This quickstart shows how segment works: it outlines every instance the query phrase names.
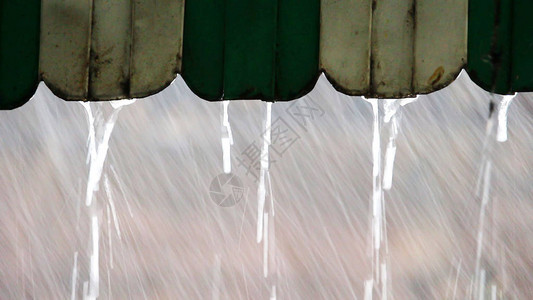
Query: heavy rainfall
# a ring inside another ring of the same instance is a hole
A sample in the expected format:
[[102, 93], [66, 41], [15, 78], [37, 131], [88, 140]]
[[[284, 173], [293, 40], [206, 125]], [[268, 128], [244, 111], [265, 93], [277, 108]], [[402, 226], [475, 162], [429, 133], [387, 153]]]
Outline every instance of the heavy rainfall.
[[323, 75], [310, 95], [291, 102], [227, 101], [216, 103], [201, 100], [190, 91], [180, 76], [165, 91], [145, 99], [89, 103], [60, 101], [42, 82], [32, 101], [17, 110], [0, 112], [0, 299], [443, 299], [533, 299], [533, 220], [533, 97], [530, 93], [507, 96], [490, 95], [472, 83], [464, 71], [449, 87], [431, 94], [399, 100], [350, 97], [336, 92]]

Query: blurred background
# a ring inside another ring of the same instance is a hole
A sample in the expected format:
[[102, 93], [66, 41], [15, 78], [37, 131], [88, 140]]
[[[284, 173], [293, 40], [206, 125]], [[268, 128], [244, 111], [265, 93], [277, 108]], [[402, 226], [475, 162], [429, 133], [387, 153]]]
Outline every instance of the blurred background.
[[[345, 96], [335, 91], [323, 76], [309, 95], [291, 102], [272, 104], [272, 124], [283, 125], [284, 142], [270, 149], [271, 196], [275, 204], [275, 245], [271, 245], [274, 270], [267, 280], [263, 276], [263, 245], [256, 242], [258, 163], [251, 155], [261, 149], [266, 103], [259, 101], [231, 101], [228, 111], [234, 142], [231, 151], [232, 172], [239, 180], [243, 196], [237, 204], [222, 208], [212, 197], [212, 181], [223, 172], [221, 137], [221, 103], [207, 102], [196, 97], [179, 77], [161, 93], [121, 108], [109, 144], [109, 149], [98, 191], [94, 193], [99, 221], [99, 294], [101, 299], [269, 299], [269, 285], [275, 281], [278, 299], [365, 299], [364, 282], [372, 278], [372, 106], [362, 98]], [[392, 188], [384, 193], [388, 269], [387, 294], [389, 299], [533, 299], [533, 128], [533, 94], [518, 94], [509, 108], [507, 143], [496, 143], [495, 127], [487, 133], [491, 95], [475, 86], [464, 72], [451, 86], [402, 107]], [[86, 111], [80, 103], [62, 101], [42, 83], [33, 99], [21, 108], [0, 112], [0, 299], [77, 299], [83, 296], [83, 282], [88, 280], [91, 240], [89, 211], [85, 204], [89, 168], [87, 161], [89, 127]], [[112, 108], [108, 103], [90, 104], [101, 119], [111, 118]], [[375, 289], [374, 299], [384, 299], [386, 295]], [[484, 170], [487, 161], [492, 163], [489, 171]], [[385, 146], [389, 136], [381, 137]]]

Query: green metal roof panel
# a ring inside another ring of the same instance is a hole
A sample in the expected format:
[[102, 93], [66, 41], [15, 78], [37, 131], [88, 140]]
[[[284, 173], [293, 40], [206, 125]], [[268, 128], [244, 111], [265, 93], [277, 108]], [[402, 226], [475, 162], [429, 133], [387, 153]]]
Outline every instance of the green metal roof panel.
[[278, 0], [278, 7], [277, 50], [276, 73], [276, 95], [275, 100], [291, 100], [302, 96], [308, 93], [314, 86], [319, 74], [319, 50], [320, 28], [320, 0]]
[[0, 109], [12, 109], [20, 106], [27, 102], [33, 95], [38, 85], [38, 78], [40, 14], [40, 0], [0, 0]]
[[247, 1], [237, 0], [225, 0], [225, 10], [221, 13], [225, 13], [224, 52], [224, 75], [223, 80], [224, 84], [223, 99], [274, 99], [274, 73], [275, 65], [277, 5], [276, 1], [268, 0], [251, 0]]
[[533, 91], [533, 24], [532, 20], [533, 6], [533, 1], [529, 0], [515, 0], [512, 15], [513, 24], [512, 43], [512, 63], [510, 69], [512, 70], [511, 93], [518, 92], [526, 92]]
[[468, 65], [467, 69], [470, 76], [476, 83], [484, 89], [499, 94], [512, 94], [516, 92], [533, 91], [533, 55], [533, 23], [530, 16], [533, 9], [533, 2], [529, 0], [500, 0], [496, 1], [470, 0], [469, 15], [469, 22]]
[[207, 100], [222, 100], [223, 90], [224, 64], [224, 38], [225, 8], [224, 1], [216, 0], [196, 0], [194, 1], [186, 1], [184, 17], [183, 50], [182, 75], [191, 90], [200, 97]]
[[244, 1], [234, 0], [186, 2], [184, 36], [183, 77], [193, 91], [200, 96], [209, 100], [236, 99], [288, 100], [303, 95], [315, 83], [318, 74], [319, 14], [319, 0], [300, 0], [286, 1], [256, 0]]

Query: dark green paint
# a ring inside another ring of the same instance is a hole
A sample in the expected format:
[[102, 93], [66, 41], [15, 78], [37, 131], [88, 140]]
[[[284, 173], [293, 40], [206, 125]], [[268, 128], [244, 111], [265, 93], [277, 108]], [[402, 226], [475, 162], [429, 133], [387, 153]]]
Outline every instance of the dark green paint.
[[40, 23], [40, 0], [0, 0], [0, 109], [12, 109], [20, 106], [27, 102], [34, 94], [38, 84], [39, 47]]
[[278, 31], [277, 35], [278, 47], [276, 79], [276, 90], [277, 100], [290, 100], [305, 95], [313, 88], [319, 73], [319, 43], [320, 21], [320, 0], [278, 0]]
[[473, 80], [485, 90], [500, 94], [511, 94], [515, 92], [533, 90], [533, 41], [533, 23], [529, 14], [533, 11], [533, 1], [527, 0], [470, 0], [469, 7], [468, 58], [468, 73]]
[[223, 0], [194, 0], [190, 1], [186, 1], [184, 21], [183, 46], [182, 75], [187, 84], [195, 94], [207, 100], [221, 100], [223, 93], [224, 63], [224, 38], [225, 6]]
[[511, 90], [514, 92], [528, 92], [533, 91], [533, 16], [533, 1], [529, 0], [515, 0], [515, 3], [512, 18], [514, 21], [514, 28], [512, 38], [512, 55], [513, 59], [511, 68], [512, 72], [512, 81]]
[[224, 99], [274, 99], [274, 75], [275, 57], [277, 6], [276, 1], [268, 0], [226, 0], [225, 44], [224, 79]]
[[233, 99], [290, 100], [303, 95], [312, 88], [319, 72], [318, 64], [320, 5], [319, 0], [224, 0], [213, 1], [202, 0], [198, 1], [186, 1], [185, 13], [183, 62], [182, 75], [189, 86], [197, 95], [208, 100]]

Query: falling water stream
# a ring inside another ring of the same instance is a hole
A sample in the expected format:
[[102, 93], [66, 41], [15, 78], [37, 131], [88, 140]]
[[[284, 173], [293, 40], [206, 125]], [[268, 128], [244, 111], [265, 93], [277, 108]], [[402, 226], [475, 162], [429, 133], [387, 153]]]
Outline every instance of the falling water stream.
[[[264, 121], [260, 157], [260, 164], [257, 194], [257, 203], [258, 207], [257, 218], [257, 229], [256, 240], [258, 244], [262, 243], [263, 269], [262, 273], [269, 291], [269, 299], [274, 300], [277, 298], [276, 286], [277, 274], [275, 260], [275, 224], [274, 201], [272, 193], [270, 174], [270, 159], [269, 149], [271, 144], [272, 108], [272, 103], [267, 101]], [[233, 143], [233, 137], [228, 115], [228, 111], [229, 101], [222, 101], [221, 110], [221, 141], [223, 156], [223, 169], [226, 174], [231, 173], [231, 146]], [[220, 259], [217, 255], [215, 266], [216, 272], [215, 281], [220, 282]], [[212, 299], [219, 299], [220, 295], [219, 283], [215, 283], [213, 290]]]
[[[324, 298], [347, 299], [469, 299], [480, 300], [527, 299], [530, 268], [530, 178], [531, 160], [529, 103], [515, 101], [515, 96], [493, 96], [494, 110], [487, 120], [481, 96], [461, 102], [451, 96], [457, 91], [476, 93], [469, 81], [406, 108], [414, 99], [366, 99], [368, 104], [342, 96], [327, 98], [334, 90], [327, 81], [323, 84], [325, 118], [317, 119], [315, 128], [299, 124], [291, 109], [301, 106], [297, 113], [304, 114], [305, 99], [276, 104], [253, 101], [207, 103], [193, 97], [182, 101], [172, 101], [173, 94], [140, 104], [126, 116], [119, 112], [134, 101], [62, 103], [49, 92], [22, 108], [4, 115], [1, 160], [4, 172], [0, 178], [3, 200], [0, 204], [2, 234], [0, 285], [0, 299], [120, 299], [124, 298], [199, 299], [267, 299]], [[224, 209], [208, 201], [210, 176], [221, 173], [238, 174], [245, 187], [257, 188], [257, 212], [254, 202]], [[276, 143], [278, 119], [290, 125], [300, 140], [282, 157]], [[234, 161], [244, 157], [233, 144], [234, 137], [240, 151], [253, 140], [261, 159], [253, 161], [257, 179]], [[136, 197], [135, 218], [118, 218], [132, 212], [124, 192]], [[88, 119], [87, 148], [83, 148], [86, 126], [79, 121], [82, 106]], [[121, 122], [135, 123], [125, 132], [114, 132], [120, 114]], [[372, 109], [372, 143], [362, 137], [368, 136], [368, 107]], [[510, 126], [511, 134], [507, 134], [508, 109], [514, 109]], [[409, 124], [402, 124], [402, 114], [409, 109]], [[282, 177], [271, 183], [271, 173], [278, 170]], [[261, 136], [253, 125], [261, 118]], [[482, 149], [477, 139], [486, 131]], [[371, 146], [372, 172], [367, 167]], [[87, 150], [87, 165], [79, 162]], [[404, 140], [403, 129], [409, 134], [410, 143]], [[135, 172], [126, 172], [131, 164]]]
[[[496, 254], [498, 252], [495, 245], [491, 244], [489, 249], [483, 250], [489, 247], [485, 241], [486, 235], [490, 234], [494, 236], [498, 234], [498, 227], [494, 224], [487, 224], [487, 214], [494, 214], [496, 209], [493, 200], [491, 204], [490, 190], [492, 185], [493, 159], [493, 151], [495, 146], [495, 142], [503, 142], [507, 141], [507, 118], [509, 107], [516, 95], [503, 96], [497, 105], [494, 102], [498, 101], [499, 96], [492, 95], [491, 106], [492, 107], [497, 107], [497, 112], [491, 110], [486, 124], [485, 137], [483, 144], [481, 162], [476, 188], [476, 198], [480, 200], [479, 218], [476, 238], [475, 267], [471, 290], [472, 291], [471, 298], [478, 300], [488, 299], [493, 300], [500, 299], [503, 295], [505, 288], [504, 286], [499, 286], [495, 277], [498, 270], [487, 272], [487, 267], [494, 269], [498, 269], [498, 266], [486, 266], [484, 262], [495, 264], [499, 259]], [[501, 264], [499, 268], [503, 273], [503, 267]], [[497, 121], [496, 131], [494, 124]]]
[[263, 132], [260, 160], [260, 166], [259, 183], [257, 193], [258, 204], [257, 225], [257, 243], [263, 243], [263, 274], [270, 292], [270, 300], [276, 299], [276, 276], [274, 271], [276, 267], [275, 262], [275, 221], [274, 201], [271, 188], [270, 170], [270, 159], [269, 148], [271, 144], [272, 108], [272, 102], [266, 102], [266, 111]]
[[[393, 299], [391, 270], [387, 236], [386, 201], [385, 192], [391, 189], [393, 182], [394, 161], [396, 156], [397, 140], [400, 129], [402, 106], [417, 100], [415, 98], [405, 99], [365, 99], [371, 104], [373, 113], [373, 130], [372, 151], [373, 169], [372, 173], [373, 181], [370, 219], [371, 223], [371, 275], [364, 283], [363, 299]], [[95, 198], [95, 193], [99, 190], [102, 179], [108, 202], [106, 208], [108, 231], [111, 231], [111, 223], [116, 233], [120, 238], [120, 231], [109, 183], [108, 175], [104, 171], [104, 166], [109, 147], [109, 141], [120, 111], [123, 106], [133, 103], [134, 101], [111, 102], [112, 111], [108, 117], [104, 116], [103, 103], [90, 104], [86, 102], [82, 102], [88, 117], [89, 129], [87, 161], [89, 165], [89, 173], [85, 201], [90, 217], [89, 278], [83, 282], [83, 299], [95, 299], [99, 297], [100, 274], [99, 266], [100, 226], [101, 211]], [[263, 276], [268, 287], [270, 299], [276, 299], [277, 274], [275, 260], [275, 214], [270, 175], [269, 147], [271, 143], [272, 103], [266, 103], [260, 162], [259, 183], [257, 191], [257, 243], [263, 244]], [[486, 137], [483, 148], [482, 162], [475, 194], [481, 201], [477, 239], [475, 274], [473, 281], [472, 293], [473, 299], [485, 299], [487, 274], [482, 265], [483, 239], [487, 209], [490, 199], [491, 174], [492, 170], [491, 151], [494, 139], [501, 142], [507, 141], [507, 113], [514, 96], [505, 96], [499, 104], [497, 113], [492, 113], [486, 125]], [[233, 137], [228, 115], [229, 101], [222, 101], [221, 106], [221, 139], [224, 173], [231, 174], [231, 148]], [[78, 251], [75, 251], [72, 275], [72, 299], [76, 299], [77, 279], [79, 275]], [[213, 290], [212, 299], [220, 299], [220, 257], [216, 256], [216, 285]], [[494, 283], [488, 287], [491, 300], [495, 299], [499, 288]], [[494, 124], [496, 120], [498, 126], [494, 138]], [[108, 244], [112, 250], [112, 240], [109, 234]], [[110, 255], [110, 267], [113, 268], [113, 256]], [[381, 146], [384, 140], [387, 146]]]
[[[416, 101], [417, 98], [395, 99], [364, 99], [372, 105], [373, 119], [372, 158], [373, 163], [372, 180], [373, 186], [372, 191], [370, 221], [371, 235], [371, 249], [372, 275], [364, 283], [364, 300], [377, 299], [384, 299], [392, 298], [391, 283], [391, 275], [389, 253], [387, 238], [386, 201], [385, 196], [385, 191], [391, 189], [393, 178], [394, 161], [396, 156], [396, 141], [400, 129], [401, 109], [404, 105]], [[387, 145], [383, 154], [382, 140], [386, 136]], [[385, 161], [382, 163], [383, 156]]]
[[223, 156], [223, 171], [227, 174], [231, 173], [231, 147], [233, 144], [233, 137], [231, 127], [229, 120], [228, 111], [230, 101], [221, 101], [222, 110], [221, 113], [221, 141]]
[[[100, 219], [102, 215], [101, 207], [103, 203], [99, 205], [95, 198], [95, 193], [100, 190], [100, 184], [104, 170], [104, 166], [109, 148], [109, 142], [120, 111], [125, 106], [134, 103], [135, 100], [110, 101], [111, 111], [109, 116], [105, 117], [105, 102], [98, 102], [94, 103], [84, 102], [80, 102], [86, 112], [89, 127], [87, 164], [89, 165], [89, 172], [88, 176], [85, 203], [90, 219], [90, 227], [91, 237], [89, 241], [89, 273], [88, 278], [78, 275], [78, 251], [74, 255], [74, 264], [72, 274], [72, 285], [71, 298], [75, 300], [77, 293], [77, 277], [88, 279], [83, 281], [83, 299], [95, 299], [99, 297], [100, 287], [100, 272], [99, 268], [100, 260]], [[111, 195], [107, 173], [104, 176], [104, 188], [108, 199], [107, 208], [108, 227], [111, 223], [111, 219], [110, 210], [113, 215], [113, 220], [117, 234], [120, 238], [120, 231], [117, 218], [115, 211], [115, 206]], [[112, 250], [111, 237], [109, 241], [110, 253]], [[110, 266], [113, 267], [112, 255], [110, 255]]]

